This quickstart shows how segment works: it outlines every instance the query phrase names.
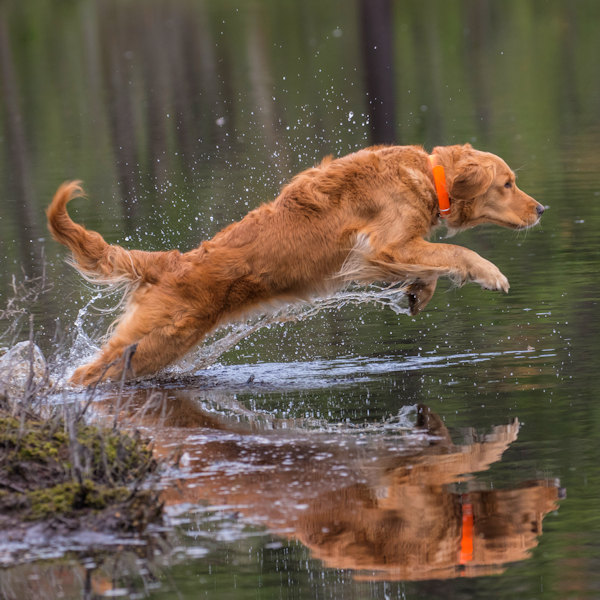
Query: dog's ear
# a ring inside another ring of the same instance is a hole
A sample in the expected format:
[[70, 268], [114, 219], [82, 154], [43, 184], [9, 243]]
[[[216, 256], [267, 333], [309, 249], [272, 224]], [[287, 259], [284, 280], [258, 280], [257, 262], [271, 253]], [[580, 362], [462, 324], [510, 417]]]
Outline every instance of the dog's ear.
[[483, 165], [479, 163], [470, 162], [465, 164], [460, 165], [452, 181], [450, 189], [450, 194], [451, 198], [468, 200], [476, 197], [486, 192], [491, 185], [494, 177], [494, 169], [492, 165]]

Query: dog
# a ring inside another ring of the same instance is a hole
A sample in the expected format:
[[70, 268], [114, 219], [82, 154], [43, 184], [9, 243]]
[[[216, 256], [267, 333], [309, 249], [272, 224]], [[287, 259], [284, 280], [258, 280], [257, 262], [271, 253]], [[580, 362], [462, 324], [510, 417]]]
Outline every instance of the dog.
[[337, 159], [329, 157], [293, 178], [274, 201], [264, 204], [190, 251], [146, 252], [108, 244], [99, 233], [88, 230], [71, 220], [65, 207], [70, 200], [84, 194], [79, 181], [65, 182], [59, 187], [47, 211], [48, 225], [54, 239], [71, 249], [73, 266], [86, 278], [98, 284], [125, 285], [125, 309], [97, 358], [74, 371], [70, 382], [90, 386], [104, 379], [121, 380], [152, 374], [183, 357], [217, 326], [275, 303], [292, 302], [334, 292], [349, 283], [403, 282], [413, 316], [423, 310], [433, 295], [439, 277], [449, 277], [460, 285], [472, 281], [487, 289], [508, 292], [508, 280], [495, 265], [467, 248], [445, 243], [431, 243], [425, 238], [443, 222], [452, 233], [488, 222], [517, 230], [536, 226], [545, 207], [517, 188], [514, 173], [500, 157], [465, 144], [434, 148], [431, 156], [419, 146], [373, 146]]

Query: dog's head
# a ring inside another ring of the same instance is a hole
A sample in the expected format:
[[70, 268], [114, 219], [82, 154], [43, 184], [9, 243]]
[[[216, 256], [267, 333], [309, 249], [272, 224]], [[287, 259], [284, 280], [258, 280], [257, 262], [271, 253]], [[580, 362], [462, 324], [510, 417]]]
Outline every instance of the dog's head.
[[455, 146], [437, 147], [432, 151], [437, 157], [437, 161], [445, 168], [448, 191], [451, 201], [451, 210], [447, 220], [448, 228], [456, 230], [467, 229], [483, 223], [491, 223], [514, 229], [524, 229], [537, 225], [544, 210], [543, 206], [517, 187], [515, 174], [502, 159], [493, 154], [476, 150], [469, 144]]

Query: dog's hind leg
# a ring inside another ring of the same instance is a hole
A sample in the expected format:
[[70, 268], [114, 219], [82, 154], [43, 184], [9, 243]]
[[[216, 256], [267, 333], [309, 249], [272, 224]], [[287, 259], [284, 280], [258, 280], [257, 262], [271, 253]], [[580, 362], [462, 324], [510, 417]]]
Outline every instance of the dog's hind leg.
[[126, 376], [130, 370], [132, 358], [137, 348], [137, 339], [133, 336], [127, 336], [120, 334], [114, 334], [102, 349], [100, 355], [93, 361], [76, 369], [70, 379], [71, 383], [87, 386], [98, 383], [102, 380], [117, 380], [122, 376], [124, 371]]
[[408, 298], [410, 314], [414, 316], [415, 315], [422, 311], [431, 299], [435, 291], [437, 283], [437, 276], [429, 279], [418, 279], [409, 285], [406, 290], [406, 294]]
[[129, 379], [154, 373], [181, 358], [202, 340], [203, 336], [213, 327], [208, 324], [203, 327], [196, 323], [196, 327], [170, 325], [156, 328], [142, 336], [133, 336], [127, 337], [121, 334], [115, 334], [107, 343], [96, 360], [77, 369], [70, 378], [72, 383], [88, 386], [103, 380], [117, 381], [122, 378]]
[[154, 373], [183, 357], [199, 343], [211, 327], [201, 327], [192, 329], [186, 328], [177, 329], [171, 326], [154, 330], [139, 341], [130, 362], [131, 376], [137, 377]]

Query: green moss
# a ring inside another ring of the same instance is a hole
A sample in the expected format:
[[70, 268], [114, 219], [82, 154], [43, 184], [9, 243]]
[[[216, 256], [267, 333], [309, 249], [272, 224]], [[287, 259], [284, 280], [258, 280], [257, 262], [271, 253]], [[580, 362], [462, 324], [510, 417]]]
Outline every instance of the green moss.
[[58, 455], [59, 448], [64, 444], [64, 437], [57, 433], [52, 434], [53, 428], [48, 424], [41, 421], [29, 420], [22, 426], [18, 420], [10, 417], [0, 418], [0, 447], [10, 454], [12, 451], [13, 455], [9, 457], [14, 460], [37, 461], [43, 462]]
[[122, 529], [135, 527], [159, 516], [161, 509], [157, 494], [137, 491], [136, 483], [152, 473], [156, 466], [151, 451], [139, 436], [132, 436], [113, 429], [102, 428], [81, 423], [72, 423], [71, 428], [75, 429], [74, 438], [67, 433], [64, 422], [57, 418], [46, 421], [28, 418], [23, 422], [0, 413], [0, 474], [8, 490], [0, 496], [0, 508], [24, 520], [36, 520], [58, 516], [75, 517], [119, 507], [112, 512], [118, 516], [118, 527]]
[[10, 431], [14, 431], [14, 430], [19, 428], [19, 421], [12, 417], [2, 417], [0, 420], [0, 432]]
[[92, 468], [96, 476], [108, 480], [121, 480], [128, 483], [135, 480], [148, 469], [149, 465], [152, 461], [152, 453], [141, 440], [121, 433], [115, 430], [101, 429], [91, 426], [83, 426], [78, 431], [77, 440], [90, 460]]
[[71, 516], [80, 511], [89, 510], [102, 510], [113, 504], [123, 502], [131, 495], [129, 489], [123, 486], [111, 487], [100, 485], [90, 480], [86, 480], [81, 484], [72, 482], [62, 483], [46, 488], [29, 492], [27, 496], [30, 504], [30, 511], [27, 517], [29, 521], [59, 515]]

